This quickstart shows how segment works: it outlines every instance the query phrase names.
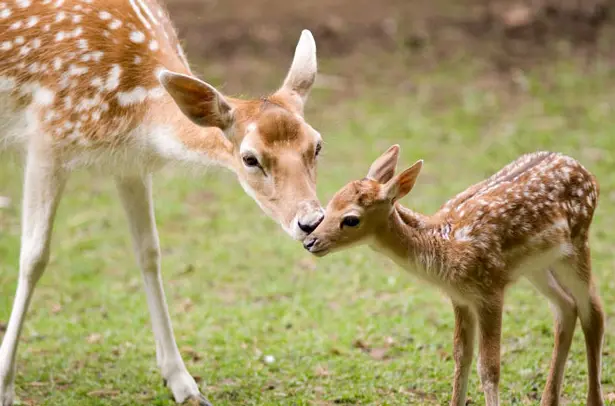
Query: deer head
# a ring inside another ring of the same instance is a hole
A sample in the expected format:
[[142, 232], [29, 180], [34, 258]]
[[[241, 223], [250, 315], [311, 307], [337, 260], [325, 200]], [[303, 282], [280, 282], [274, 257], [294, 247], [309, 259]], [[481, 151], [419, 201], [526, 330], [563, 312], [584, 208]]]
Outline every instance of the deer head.
[[244, 190], [258, 203], [265, 213], [279, 222], [285, 231], [297, 240], [303, 240], [323, 219], [323, 211], [316, 195], [316, 172], [317, 158], [322, 146], [321, 135], [304, 120], [304, 105], [316, 77], [317, 69], [315, 42], [310, 32], [304, 29], [297, 45], [293, 61], [281, 88], [271, 95], [257, 100], [242, 100], [226, 97], [212, 86], [194, 77], [164, 70], [159, 75], [159, 79], [183, 114], [196, 124], [203, 127], [216, 127], [222, 130], [230, 146], [223, 151], [225, 155], [221, 161], [235, 172]]
[[304, 246], [309, 252], [318, 256], [323, 256], [332, 251], [367, 242], [376, 233], [388, 224], [389, 216], [396, 202], [411, 191], [421, 170], [423, 161], [419, 160], [408, 169], [395, 176], [395, 171], [399, 154], [399, 145], [393, 145], [372, 164], [367, 175], [364, 179], [351, 182], [338, 191], [327, 205], [324, 219], [312, 234], [305, 239]]

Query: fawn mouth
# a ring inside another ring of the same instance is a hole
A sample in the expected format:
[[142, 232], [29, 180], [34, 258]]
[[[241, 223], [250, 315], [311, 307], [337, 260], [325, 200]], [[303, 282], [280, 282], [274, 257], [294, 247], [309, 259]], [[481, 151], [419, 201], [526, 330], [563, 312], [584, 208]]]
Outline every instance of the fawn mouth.
[[328, 254], [330, 251], [328, 247], [313, 247], [308, 249], [308, 251], [313, 255], [318, 257], [322, 257]]

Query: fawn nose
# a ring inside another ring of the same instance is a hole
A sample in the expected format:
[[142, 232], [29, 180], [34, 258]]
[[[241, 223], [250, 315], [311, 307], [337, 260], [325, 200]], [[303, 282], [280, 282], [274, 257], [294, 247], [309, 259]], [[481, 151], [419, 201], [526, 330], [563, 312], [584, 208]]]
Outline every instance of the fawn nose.
[[325, 215], [320, 211], [316, 212], [298, 220], [298, 227], [304, 232], [308, 234], [314, 231], [323, 220]]
[[315, 244], [317, 240], [315, 237], [309, 237], [304, 241], [303, 245], [306, 250], [310, 251], [311, 249]]

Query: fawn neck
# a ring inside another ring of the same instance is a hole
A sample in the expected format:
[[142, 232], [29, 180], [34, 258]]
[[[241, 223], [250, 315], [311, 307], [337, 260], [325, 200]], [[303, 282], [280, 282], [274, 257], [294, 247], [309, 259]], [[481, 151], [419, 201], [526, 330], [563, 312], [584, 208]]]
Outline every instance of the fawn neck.
[[438, 231], [438, 226], [431, 217], [415, 212], [398, 204], [395, 204], [381, 230], [377, 231], [370, 245], [374, 250], [388, 256], [399, 265], [435, 283], [442, 282], [443, 270], [447, 261], [445, 257], [446, 253], [444, 240]]

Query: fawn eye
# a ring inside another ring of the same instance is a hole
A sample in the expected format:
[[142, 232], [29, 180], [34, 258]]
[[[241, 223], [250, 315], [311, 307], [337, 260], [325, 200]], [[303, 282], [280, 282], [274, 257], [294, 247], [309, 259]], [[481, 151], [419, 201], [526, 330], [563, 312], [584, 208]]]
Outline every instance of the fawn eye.
[[315, 155], [316, 157], [319, 156], [320, 153], [322, 148], [322, 144], [319, 142], [316, 146], [315, 151]]
[[258, 159], [253, 155], [244, 155], [242, 159], [245, 166], [250, 167], [259, 167], [260, 165]]
[[360, 221], [360, 219], [356, 216], [348, 216], [344, 218], [341, 223], [341, 227], [347, 226], [350, 227], [355, 227], [359, 225]]

